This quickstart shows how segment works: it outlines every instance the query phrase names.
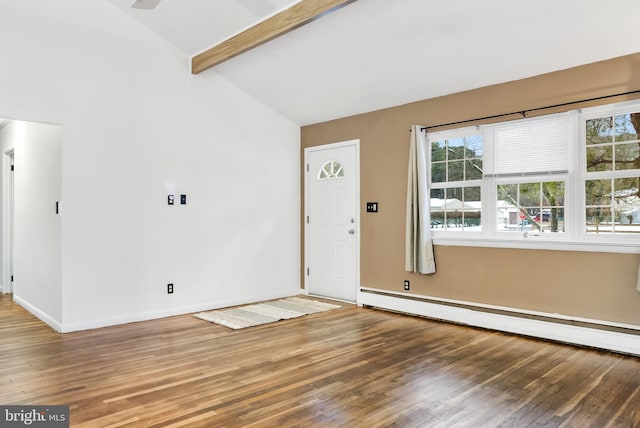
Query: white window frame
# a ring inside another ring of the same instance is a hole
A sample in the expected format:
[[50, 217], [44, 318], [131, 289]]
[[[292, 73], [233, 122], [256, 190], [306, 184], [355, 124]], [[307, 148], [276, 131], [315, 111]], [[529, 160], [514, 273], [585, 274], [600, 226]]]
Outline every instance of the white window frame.
[[[498, 185], [548, 182], [553, 182], [562, 181], [565, 183], [564, 208], [565, 213], [564, 218], [567, 219], [567, 188], [569, 183], [568, 174], [555, 174], [553, 175], [534, 175], [521, 177], [501, 178], [496, 178], [492, 180], [492, 202], [498, 200], [496, 189]], [[493, 234], [497, 237], [503, 236], [515, 239], [537, 237], [539, 236], [545, 240], [554, 241], [561, 239], [568, 234], [571, 229], [573, 216], [571, 216], [564, 232], [544, 233], [533, 229], [525, 231], [501, 231], [495, 230]], [[493, 224], [496, 229], [497, 221], [495, 215], [498, 211], [494, 204], [495, 209], [491, 211], [494, 212]]]
[[[479, 127], [467, 127], [449, 131], [445, 131], [431, 134], [427, 133], [425, 141], [427, 157], [429, 165], [427, 176], [429, 193], [425, 199], [430, 201], [430, 192], [434, 187], [432, 182], [431, 163], [431, 141], [441, 141], [444, 138], [430, 138], [433, 136], [446, 135], [446, 139], [462, 138], [471, 135], [483, 134], [483, 163], [484, 161], [484, 144], [485, 132]], [[471, 180], [438, 182], [435, 188], [441, 189], [453, 188], [480, 187], [482, 201], [485, 197], [485, 192], [484, 179]], [[439, 231], [443, 234], [447, 236], [462, 238], [471, 235], [475, 235], [476, 239], [480, 237], [484, 230], [484, 208], [481, 212], [482, 224], [482, 231], [461, 231], [455, 230]]]
[[[626, 234], [614, 234], [616, 235], [586, 233], [585, 228], [586, 222], [585, 207], [586, 203], [585, 190], [585, 180], [592, 180], [618, 178], [622, 178], [633, 174], [632, 170], [606, 171], [587, 172], [586, 163], [586, 142], [580, 146], [579, 193], [579, 200], [577, 205], [582, 208], [580, 228], [580, 239], [585, 242], [595, 245], [601, 245], [613, 242], [621, 246], [640, 246], [640, 235]], [[640, 112], [640, 102], [635, 101], [595, 107], [584, 110], [580, 116], [579, 127], [580, 136], [579, 137], [581, 142], [586, 141], [586, 122], [591, 119], [599, 118], [605, 116], [614, 116], [628, 113], [632, 111]]]
[[[520, 177], [507, 177], [483, 178], [480, 183], [482, 204], [481, 217], [481, 231], [457, 231], [432, 229], [433, 242], [438, 245], [558, 250], [627, 253], [640, 254], [640, 236], [635, 234], [591, 234], [586, 232], [585, 193], [585, 180], [603, 177], [610, 178], [612, 171], [587, 173], [586, 168], [586, 142], [585, 125], [587, 120], [605, 116], [613, 116], [640, 110], [640, 100], [613, 104], [568, 112], [569, 118], [568, 152], [569, 160], [567, 173], [548, 175], [532, 175]], [[497, 231], [496, 189], [498, 184], [538, 182], [544, 181], [565, 181], [564, 215], [566, 220], [565, 231], [561, 233], [529, 233]], [[483, 167], [486, 163], [485, 155], [493, 151], [493, 129], [501, 123], [475, 126], [442, 131], [427, 132], [426, 147], [428, 167], [428, 189], [432, 189], [431, 176], [431, 142], [477, 134], [483, 134]], [[455, 182], [477, 187], [477, 180], [466, 182]], [[630, 173], [626, 170], [621, 172], [613, 171], [614, 177]]]

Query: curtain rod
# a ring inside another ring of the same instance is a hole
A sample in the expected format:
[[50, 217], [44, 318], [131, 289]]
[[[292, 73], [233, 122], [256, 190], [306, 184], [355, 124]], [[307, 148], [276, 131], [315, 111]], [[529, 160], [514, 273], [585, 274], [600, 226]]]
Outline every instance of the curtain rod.
[[591, 98], [574, 101], [552, 105], [534, 108], [508, 113], [494, 115], [471, 119], [464, 120], [429, 126], [421, 127], [422, 131], [436, 128], [462, 124], [479, 121], [504, 117], [520, 114], [523, 118], [526, 117], [527, 113], [537, 111], [572, 105], [581, 103], [594, 101], [611, 98], [628, 95], [640, 93], [640, 90], [631, 91], [614, 94]]

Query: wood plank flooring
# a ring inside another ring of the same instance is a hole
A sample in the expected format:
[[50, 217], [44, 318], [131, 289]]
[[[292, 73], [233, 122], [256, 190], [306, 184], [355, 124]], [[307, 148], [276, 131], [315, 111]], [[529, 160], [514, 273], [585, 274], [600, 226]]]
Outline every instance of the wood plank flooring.
[[69, 404], [73, 427], [448, 427], [640, 427], [640, 362], [638, 358], [475, 329], [349, 305], [333, 311], [257, 327], [234, 331], [187, 315], [63, 335], [57, 334], [11, 301], [10, 296], [0, 296], [0, 404]]

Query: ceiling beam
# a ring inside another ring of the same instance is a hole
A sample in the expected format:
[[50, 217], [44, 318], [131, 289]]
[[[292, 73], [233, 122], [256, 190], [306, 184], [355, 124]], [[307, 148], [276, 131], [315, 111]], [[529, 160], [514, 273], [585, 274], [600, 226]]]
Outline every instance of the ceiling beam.
[[355, 0], [302, 0], [289, 8], [224, 41], [217, 45], [197, 55], [192, 58], [192, 73], [197, 74], [207, 69], [223, 62], [306, 24]]

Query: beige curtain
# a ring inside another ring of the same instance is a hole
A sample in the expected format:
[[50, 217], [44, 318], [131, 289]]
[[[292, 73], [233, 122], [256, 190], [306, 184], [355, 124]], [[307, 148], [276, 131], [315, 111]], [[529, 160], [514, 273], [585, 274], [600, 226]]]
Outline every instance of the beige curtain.
[[413, 126], [411, 130], [408, 173], [406, 213], [405, 260], [405, 271], [424, 274], [430, 274], [435, 272], [435, 263], [430, 228], [430, 208], [429, 203], [430, 197], [427, 185], [427, 173], [425, 135], [420, 126]]

